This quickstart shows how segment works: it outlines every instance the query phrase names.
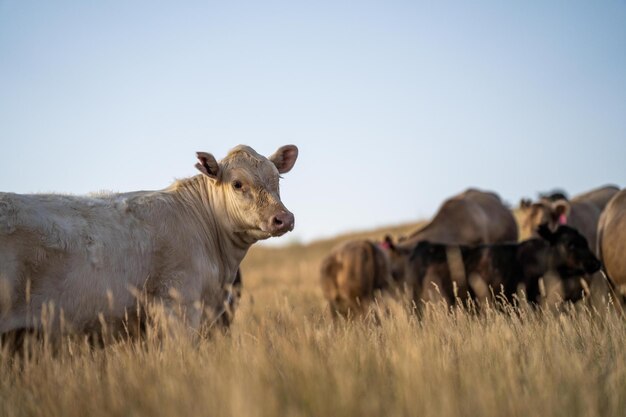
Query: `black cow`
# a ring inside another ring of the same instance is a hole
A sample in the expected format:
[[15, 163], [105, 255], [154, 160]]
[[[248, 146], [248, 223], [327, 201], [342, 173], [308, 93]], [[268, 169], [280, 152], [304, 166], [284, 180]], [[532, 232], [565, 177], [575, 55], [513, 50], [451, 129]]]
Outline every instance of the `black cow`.
[[572, 227], [560, 226], [553, 232], [545, 224], [538, 228], [539, 238], [534, 238], [518, 243], [506, 243], [474, 246], [448, 245], [422, 241], [414, 248], [410, 260], [410, 266], [416, 281], [411, 283], [414, 300], [432, 300], [433, 291], [437, 288], [436, 292], [450, 304], [454, 304], [457, 299], [465, 300], [469, 298], [477, 300], [492, 294], [502, 295], [510, 301], [521, 286], [525, 289], [527, 300], [537, 304], [541, 299], [540, 278], [550, 275], [560, 278], [563, 288], [563, 300], [575, 302], [582, 297], [583, 287], [579, 277], [599, 271], [600, 263], [590, 249], [584, 237]]

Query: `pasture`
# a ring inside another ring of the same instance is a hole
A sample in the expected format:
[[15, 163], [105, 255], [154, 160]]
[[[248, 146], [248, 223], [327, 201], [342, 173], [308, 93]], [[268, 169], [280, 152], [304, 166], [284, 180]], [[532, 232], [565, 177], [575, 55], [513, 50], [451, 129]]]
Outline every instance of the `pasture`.
[[78, 340], [64, 340], [61, 347], [54, 350], [44, 343], [36, 346], [31, 356], [21, 359], [0, 352], [0, 416], [264, 416], [591, 416], [623, 416], [626, 409], [626, 337], [623, 320], [611, 305], [588, 308], [581, 304], [557, 314], [536, 312], [523, 306], [514, 315], [488, 310], [478, 317], [460, 309], [450, 312], [438, 304], [429, 307], [422, 318], [409, 314], [401, 302], [389, 302], [389, 314], [382, 314], [379, 325], [368, 321], [331, 322], [320, 290], [318, 272], [320, 260], [337, 241], [358, 237], [380, 238], [387, 232], [398, 235], [418, 227], [417, 223], [300, 245], [253, 247], [242, 265], [244, 294], [229, 335], [218, 333], [196, 345], [180, 337], [157, 338], [149, 329], [144, 340], [119, 343], [95, 350]]
[[626, 0], [564, 2], [518, 1], [272, 2], [32, 1], [0, 0], [0, 323], [0, 417], [536, 417], [626, 417], [626, 253]]

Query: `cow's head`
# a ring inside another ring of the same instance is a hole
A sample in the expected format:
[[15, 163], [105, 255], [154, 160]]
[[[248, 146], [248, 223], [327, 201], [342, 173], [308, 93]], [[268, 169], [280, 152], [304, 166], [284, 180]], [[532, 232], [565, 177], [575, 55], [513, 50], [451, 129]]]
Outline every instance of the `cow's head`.
[[554, 231], [561, 225], [567, 224], [571, 208], [569, 201], [563, 198], [557, 198], [553, 199], [544, 198], [533, 203], [528, 200], [522, 200], [520, 207], [520, 238], [525, 239], [533, 237], [538, 237], [537, 230], [540, 225], [547, 225], [550, 230]]
[[219, 204], [224, 206], [219, 210], [225, 213], [234, 232], [250, 240], [266, 239], [272, 236], [280, 236], [294, 228], [294, 216], [281, 202], [279, 190], [280, 174], [289, 172], [295, 164], [299, 150], [293, 145], [282, 146], [274, 154], [267, 158], [259, 154], [248, 146], [240, 145], [230, 151], [226, 157], [218, 162], [210, 153], [197, 152], [198, 162], [195, 167], [209, 179], [209, 185], [217, 191], [219, 196]]
[[537, 230], [538, 234], [550, 244], [550, 267], [556, 270], [563, 281], [564, 291], [564, 299], [575, 301], [580, 299], [583, 289], [581, 278], [588, 282], [590, 274], [597, 272], [600, 268], [601, 264], [589, 247], [587, 240], [574, 228], [564, 225], [559, 226], [554, 232], [546, 225], [542, 225]]
[[387, 257], [389, 262], [390, 272], [395, 283], [407, 283], [409, 280], [407, 276], [409, 263], [409, 259], [411, 252], [411, 248], [407, 248], [396, 245], [391, 237], [387, 235], [379, 245]]

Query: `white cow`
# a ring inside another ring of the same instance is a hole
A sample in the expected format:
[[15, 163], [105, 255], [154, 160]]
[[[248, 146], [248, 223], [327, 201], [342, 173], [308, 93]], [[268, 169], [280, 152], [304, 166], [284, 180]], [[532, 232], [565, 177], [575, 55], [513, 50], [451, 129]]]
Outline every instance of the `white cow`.
[[[282, 235], [294, 228], [294, 217], [281, 202], [279, 194], [279, 175], [292, 170], [298, 155], [298, 148], [292, 145], [283, 146], [267, 159], [249, 147], [240, 145], [219, 162], [210, 154], [198, 151], [196, 168], [203, 174], [177, 181], [166, 189], [84, 197], [49, 194], [24, 195], [0, 192], [0, 333], [21, 329], [39, 329], [42, 325], [42, 306], [53, 304], [57, 312], [62, 311], [65, 322], [78, 331], [90, 331], [103, 317], [109, 322], [120, 321], [137, 307], [137, 299], [132, 290], [138, 290], [149, 299], [163, 304], [168, 312], [184, 311], [184, 322], [197, 330], [205, 320], [221, 310], [224, 300], [224, 288], [236, 275], [238, 267], [252, 244], [259, 240]], [[61, 320], [54, 320], [50, 330], [57, 333]]]

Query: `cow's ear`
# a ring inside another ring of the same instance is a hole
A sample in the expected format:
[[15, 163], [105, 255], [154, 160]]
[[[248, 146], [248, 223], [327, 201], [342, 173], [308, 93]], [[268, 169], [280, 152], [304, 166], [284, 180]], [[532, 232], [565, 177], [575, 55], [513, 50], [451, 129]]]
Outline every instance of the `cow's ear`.
[[220, 172], [220, 168], [218, 163], [212, 154], [204, 152], [197, 152], [198, 163], [194, 166], [202, 173], [206, 176], [212, 179], [217, 180], [219, 177]]
[[537, 229], [537, 232], [539, 236], [547, 241], [551, 244], [554, 242], [555, 235], [550, 229], [547, 223], [542, 223], [544, 224], [539, 225]]
[[520, 208], [522, 209], [526, 209], [531, 207], [532, 203], [533, 202], [529, 199], [526, 199], [524, 198], [520, 200]]
[[381, 243], [381, 247], [384, 249], [395, 250], [395, 244], [394, 244], [392, 239], [391, 236], [387, 235], [384, 238], [383, 242]]
[[274, 163], [280, 174], [286, 173], [290, 171], [293, 167], [295, 163], [298, 156], [298, 148], [294, 145], [286, 145], [279, 148], [273, 155], [269, 157], [269, 160]]

